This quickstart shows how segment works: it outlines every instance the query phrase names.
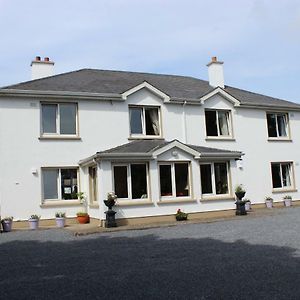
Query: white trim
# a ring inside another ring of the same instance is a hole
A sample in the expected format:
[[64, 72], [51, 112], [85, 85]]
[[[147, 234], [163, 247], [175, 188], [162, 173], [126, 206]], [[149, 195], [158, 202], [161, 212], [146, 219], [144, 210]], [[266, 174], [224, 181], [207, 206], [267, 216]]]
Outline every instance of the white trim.
[[216, 87], [214, 90], [205, 95], [200, 98], [201, 104], [204, 104], [205, 101], [208, 100], [215, 95], [219, 94], [224, 97], [224, 98], [230, 102], [235, 106], [240, 106], [240, 101], [221, 88], [220, 87]]
[[145, 81], [140, 84], [126, 91], [121, 94], [123, 100], [126, 100], [129, 95], [133, 94], [138, 91], [144, 88], [148, 89], [150, 91], [158, 96], [163, 99], [164, 102], [168, 102], [170, 101], [170, 97], [166, 94], [149, 83]]

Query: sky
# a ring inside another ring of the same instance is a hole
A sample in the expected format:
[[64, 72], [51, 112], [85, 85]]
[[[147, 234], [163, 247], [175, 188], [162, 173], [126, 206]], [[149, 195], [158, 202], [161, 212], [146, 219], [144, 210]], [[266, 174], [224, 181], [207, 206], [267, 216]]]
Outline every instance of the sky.
[[300, 18], [300, 0], [209, 0], [205, 1], [199, 0], [66, 0], [37, 1], [33, 0], [0, 0], [0, 86], [7, 85], [30, 80], [30, 63], [37, 56], [48, 57], [55, 62], [55, 74], [86, 68], [134, 71], [191, 76], [207, 80], [208, 76], [206, 64], [215, 56], [224, 63], [225, 84], [263, 94], [300, 103]]

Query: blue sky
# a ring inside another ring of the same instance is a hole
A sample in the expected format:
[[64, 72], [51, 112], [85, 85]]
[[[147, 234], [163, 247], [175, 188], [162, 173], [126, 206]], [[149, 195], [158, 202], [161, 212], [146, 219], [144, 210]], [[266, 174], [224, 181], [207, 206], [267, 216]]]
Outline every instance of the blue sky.
[[83, 68], [91, 68], [138, 71], [169, 74], [188, 75], [207, 80], [207, 64], [213, 55], [224, 62], [225, 84], [300, 103], [300, 61], [298, 57], [300, 52], [300, 0], [234, 0], [215, 1], [189, 0], [92, 0], [87, 1], [67, 0], [36, 1], [32, 0], [0, 0], [0, 87], [30, 79], [30, 62], [36, 56], [48, 57], [55, 62], [55, 73], [61, 73]]

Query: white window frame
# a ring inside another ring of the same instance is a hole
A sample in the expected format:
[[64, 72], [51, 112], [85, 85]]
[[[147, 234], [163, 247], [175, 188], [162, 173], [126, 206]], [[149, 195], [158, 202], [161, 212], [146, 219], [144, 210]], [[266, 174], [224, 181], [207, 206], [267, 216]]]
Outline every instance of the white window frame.
[[[150, 199], [150, 186], [149, 181], [150, 183], [149, 176], [149, 167], [147, 162], [146, 162], [140, 161], [142, 162], [124, 163], [116, 163], [112, 164], [112, 185], [115, 190], [114, 173], [114, 167], [122, 167], [126, 166], [127, 170], [127, 183], [128, 197], [126, 198], [119, 198], [118, 196], [118, 200], [129, 200], [138, 201], [142, 200], [145, 201], [149, 201]], [[132, 165], [136, 165], [138, 164], [142, 164], [146, 165], [146, 174], [147, 194], [147, 198], [137, 198], [133, 199], [132, 197], [132, 193], [131, 174], [131, 170], [130, 166]]]
[[[217, 136], [213, 136], [207, 135], [206, 121], [206, 117], [204, 112], [205, 122], [205, 128], [206, 138], [211, 139], [231, 139], [233, 138], [233, 134], [232, 117], [232, 112], [231, 110], [221, 109], [205, 109], [205, 111], [213, 111], [216, 113], [216, 117], [217, 133], [218, 134]], [[219, 120], [218, 116], [219, 112], [226, 112], [228, 117], [226, 119], [228, 123], [228, 125], [229, 135], [221, 135], [220, 132]]]
[[[66, 203], [69, 203], [73, 201], [79, 202], [79, 199], [64, 199], [62, 198], [61, 183], [61, 170], [76, 169], [77, 171], [77, 190], [79, 193], [80, 189], [80, 179], [79, 174], [80, 176], [79, 167], [77, 166], [71, 166], [63, 167], [59, 166], [55, 167], [50, 167], [46, 166], [41, 168], [42, 180], [41, 179], [42, 189], [42, 203], [48, 202], [59, 201]], [[45, 199], [44, 194], [44, 184], [43, 171], [46, 170], [58, 170], [57, 182], [58, 194], [57, 192], [58, 198], [56, 199]]]
[[[159, 192], [160, 198], [161, 200], [174, 199], [174, 198], [179, 199], [191, 199], [192, 195], [192, 189], [191, 170], [191, 165], [189, 161], [177, 161], [175, 162], [159, 162], [158, 164], [158, 168], [159, 188]], [[175, 168], [175, 164], [187, 164], [188, 166], [188, 174], [189, 192], [189, 196], [176, 196], [176, 187]], [[167, 165], [171, 166], [171, 173], [172, 191], [172, 195], [168, 196], [162, 196], [161, 193], [161, 189], [160, 170], [160, 166], [162, 165]]]
[[[289, 140], [290, 138], [290, 133], [289, 118], [289, 114], [284, 112], [273, 112], [270, 111], [266, 112], [267, 132], [269, 141], [270, 140]], [[273, 137], [269, 136], [268, 123], [268, 117], [267, 119], [268, 114], [270, 114], [275, 115], [276, 131], [276, 137]], [[278, 115], [283, 115], [285, 118], [286, 128], [285, 128], [287, 135], [285, 136], [280, 136], [279, 134], [279, 130], [277, 118]]]
[[[200, 163], [200, 178], [201, 194], [203, 198], [208, 197], [219, 197], [230, 196], [231, 194], [231, 182], [230, 169], [229, 162], [227, 161], [218, 161], [216, 162]], [[216, 191], [215, 171], [215, 163], [225, 163], [226, 165], [227, 177], [228, 189], [228, 193], [224, 194], [217, 194]], [[202, 190], [201, 173], [201, 165], [210, 165], [211, 171], [212, 192], [213, 193], [209, 193], [203, 194]]]
[[[160, 106], [142, 105], [129, 105], [129, 127], [130, 137], [133, 138], [150, 138], [152, 139], [157, 138], [161, 138], [162, 136], [162, 131], [161, 112], [161, 108]], [[146, 132], [146, 122], [145, 109], [146, 109], [149, 108], [157, 109], [158, 113], [159, 131], [159, 135], [147, 135]], [[131, 109], [134, 108], [142, 109], [141, 120], [142, 129], [142, 133], [140, 134], [135, 134], [137, 133], [132, 134], [131, 131]]]
[[[51, 137], [55, 136], [68, 137], [78, 137], [79, 135], [78, 116], [78, 103], [74, 102], [41, 102], [40, 105], [40, 135], [43, 137]], [[76, 129], [76, 133], [74, 134], [61, 134], [60, 131], [60, 105], [63, 104], [74, 104], [76, 108], [76, 114], [75, 119], [76, 125], [75, 123]], [[42, 109], [43, 105], [56, 105], [56, 133], [51, 133], [43, 132], [43, 118]]]
[[[292, 161], [285, 161], [287, 162], [282, 161], [280, 162], [271, 162], [271, 180], [272, 188], [273, 192], [279, 191], [285, 191], [294, 190], [295, 188], [295, 178], [294, 169], [294, 165]], [[272, 165], [277, 165], [275, 164], [279, 165], [280, 169], [280, 173], [281, 187], [278, 187], [274, 188], [273, 185], [273, 178], [272, 169]], [[282, 165], [289, 165], [290, 167], [290, 177], [291, 185], [289, 186], [284, 186], [283, 183], [283, 176]]]

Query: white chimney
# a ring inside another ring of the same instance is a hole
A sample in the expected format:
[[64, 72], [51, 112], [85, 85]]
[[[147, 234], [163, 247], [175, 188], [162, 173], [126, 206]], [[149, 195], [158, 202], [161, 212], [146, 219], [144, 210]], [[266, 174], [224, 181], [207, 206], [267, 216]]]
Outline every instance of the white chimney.
[[33, 80], [50, 76], [54, 75], [54, 62], [50, 61], [48, 57], [45, 57], [42, 61], [40, 56], [36, 56], [35, 60], [31, 62], [31, 79]]
[[209, 84], [213, 87], [218, 87], [224, 88], [224, 81], [223, 66], [223, 62], [217, 61], [217, 57], [212, 57], [212, 61], [207, 64], [208, 68]]

